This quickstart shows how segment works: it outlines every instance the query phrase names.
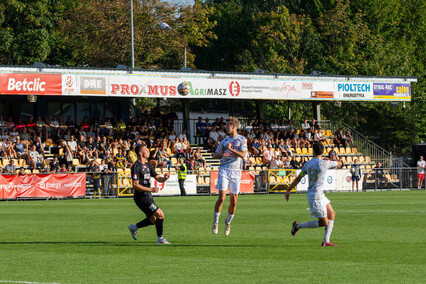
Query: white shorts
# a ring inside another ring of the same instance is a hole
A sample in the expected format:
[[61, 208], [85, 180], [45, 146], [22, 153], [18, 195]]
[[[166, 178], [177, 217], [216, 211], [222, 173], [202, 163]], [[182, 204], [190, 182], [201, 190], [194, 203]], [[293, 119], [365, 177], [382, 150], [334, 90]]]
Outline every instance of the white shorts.
[[308, 197], [308, 201], [312, 218], [323, 218], [327, 217], [327, 210], [326, 206], [330, 203], [330, 201], [327, 197], [323, 196], [322, 198], [316, 199], [315, 198], [309, 199]]
[[219, 171], [217, 184], [215, 188], [220, 191], [225, 191], [229, 188], [230, 192], [233, 194], [238, 194], [240, 189], [241, 175], [241, 171], [239, 170], [237, 171], [225, 169], [224, 169], [219, 170]]

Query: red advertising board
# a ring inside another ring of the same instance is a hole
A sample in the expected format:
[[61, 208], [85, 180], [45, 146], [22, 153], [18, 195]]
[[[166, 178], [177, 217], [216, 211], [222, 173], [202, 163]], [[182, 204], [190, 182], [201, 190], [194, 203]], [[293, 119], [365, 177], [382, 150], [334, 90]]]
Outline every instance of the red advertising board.
[[[254, 193], [254, 180], [255, 176], [253, 172], [247, 171], [242, 171], [241, 181], [240, 186], [240, 192], [245, 193]], [[211, 193], [218, 193], [218, 191], [215, 187], [217, 183], [218, 177], [218, 171], [211, 171], [210, 187]]]
[[54, 174], [46, 175], [38, 174], [16, 175], [0, 175], [0, 199], [13, 199], [21, 197], [33, 198], [40, 197], [60, 197], [81, 196], [85, 196], [86, 190], [86, 176], [84, 173], [76, 174]]
[[62, 95], [62, 75], [52, 74], [25, 74], [5, 73], [0, 75], [0, 94], [10, 94], [33, 95]]

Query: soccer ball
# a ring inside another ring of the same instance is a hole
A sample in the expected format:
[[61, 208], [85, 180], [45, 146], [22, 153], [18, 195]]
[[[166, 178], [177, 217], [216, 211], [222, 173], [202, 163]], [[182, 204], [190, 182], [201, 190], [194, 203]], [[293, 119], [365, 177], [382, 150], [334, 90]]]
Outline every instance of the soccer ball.
[[184, 82], [183, 82], [178, 85], [178, 93], [183, 96], [185, 96], [189, 94], [190, 92], [190, 87], [188, 83]]
[[351, 168], [350, 171], [350, 173], [354, 174], [355, 172], [355, 168]]

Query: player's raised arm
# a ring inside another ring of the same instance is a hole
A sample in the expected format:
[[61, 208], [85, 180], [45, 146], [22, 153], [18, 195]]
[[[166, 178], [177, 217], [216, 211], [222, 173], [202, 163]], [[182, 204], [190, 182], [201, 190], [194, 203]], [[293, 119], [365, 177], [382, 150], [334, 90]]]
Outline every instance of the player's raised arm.
[[290, 192], [293, 188], [297, 186], [297, 185], [305, 175], [306, 174], [302, 171], [290, 185], [287, 189], [285, 193], [285, 198], [288, 203], [288, 201], [290, 196]]
[[161, 183], [165, 182], [166, 181], [167, 181], [170, 176], [170, 173], [165, 173], [164, 176], [157, 175], [155, 178], [155, 180]]

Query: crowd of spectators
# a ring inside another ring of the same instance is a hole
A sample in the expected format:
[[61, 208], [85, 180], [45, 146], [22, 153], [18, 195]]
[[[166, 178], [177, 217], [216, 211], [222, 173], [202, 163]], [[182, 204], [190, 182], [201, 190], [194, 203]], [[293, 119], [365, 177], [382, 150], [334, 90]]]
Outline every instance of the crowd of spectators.
[[[6, 122], [0, 114], [0, 156], [8, 165], [1, 168], [1, 172], [14, 173], [24, 165], [30, 170], [51, 173], [65, 173], [75, 171], [77, 166], [80, 171], [107, 172], [129, 169], [137, 157], [134, 150], [137, 144], [144, 143], [151, 149], [149, 163], [156, 168], [170, 169], [175, 166], [173, 162], [180, 158], [185, 159], [189, 172], [207, 166], [200, 147], [192, 148], [185, 130], [175, 134], [174, 125], [177, 116], [173, 109], [163, 112], [156, 110], [150, 113], [146, 112], [138, 118], [132, 118], [126, 123], [119, 119], [97, 117], [93, 122], [86, 117], [79, 123], [75, 123], [72, 117], [68, 116], [65, 121], [60, 117], [54, 115], [51, 119], [38, 117], [34, 120], [31, 116], [25, 122], [20, 117], [16, 123], [9, 117]], [[260, 158], [262, 163], [272, 169], [301, 168], [306, 161], [305, 157], [295, 157], [294, 149], [301, 148], [309, 149], [314, 142], [321, 142], [330, 147], [343, 147], [354, 146], [351, 134], [340, 129], [332, 136], [325, 136], [321, 127], [314, 119], [309, 122], [306, 118], [299, 128], [294, 127], [292, 121], [274, 119], [270, 122], [256, 119], [245, 123], [240, 129], [240, 134], [246, 136], [248, 141], [248, 152], [245, 162], [247, 168], [253, 165], [251, 157]], [[223, 117], [217, 118], [213, 121], [199, 117], [195, 125], [196, 135], [204, 145], [214, 151], [222, 139], [226, 138], [225, 121]], [[51, 151], [47, 161], [44, 146], [55, 146], [56, 151]], [[336, 159], [335, 151], [331, 149], [330, 158]], [[16, 160], [25, 162], [16, 164]]]

